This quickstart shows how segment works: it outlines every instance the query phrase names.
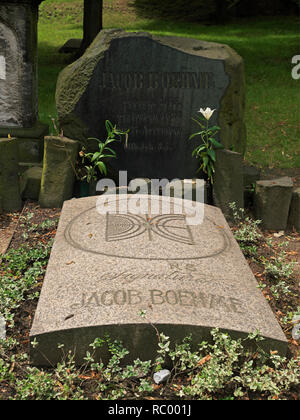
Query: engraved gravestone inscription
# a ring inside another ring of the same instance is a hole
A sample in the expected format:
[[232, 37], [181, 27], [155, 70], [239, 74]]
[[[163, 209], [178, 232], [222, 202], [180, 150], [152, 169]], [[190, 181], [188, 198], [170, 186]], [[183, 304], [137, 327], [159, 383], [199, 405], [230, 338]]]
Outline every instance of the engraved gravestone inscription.
[[[154, 326], [177, 341], [192, 333], [194, 344], [208, 338], [211, 327], [219, 327], [235, 335], [244, 337], [247, 333], [258, 329], [266, 339], [265, 344], [268, 348], [275, 348], [284, 353], [286, 348], [286, 339], [265, 299], [257, 287], [257, 283], [232, 234], [220, 210], [206, 205], [203, 223], [193, 225], [189, 223], [190, 215], [203, 204], [165, 197], [140, 195], [139, 199], [145, 203], [153, 200], [161, 203], [172, 202], [170, 210], [157, 213], [149, 211], [145, 214], [112, 212], [112, 208], [100, 214], [94, 197], [65, 202], [30, 336], [32, 341], [36, 338], [39, 344], [37, 349], [31, 348], [32, 361], [37, 364], [56, 363], [61, 357], [56, 343], [65, 344], [65, 350], [76, 350], [77, 362], [81, 362], [94, 339], [108, 333], [114, 338], [122, 340], [130, 352], [130, 358], [148, 359], [154, 356], [157, 341]], [[116, 198], [119, 203], [130, 199], [124, 196]], [[116, 200], [115, 196], [107, 196], [107, 203]], [[107, 356], [104, 349], [103, 358]]]

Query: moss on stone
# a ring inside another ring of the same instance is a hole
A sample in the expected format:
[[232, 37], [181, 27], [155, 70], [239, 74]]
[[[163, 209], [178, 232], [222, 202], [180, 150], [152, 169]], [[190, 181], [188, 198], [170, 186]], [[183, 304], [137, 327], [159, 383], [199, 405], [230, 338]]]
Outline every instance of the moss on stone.
[[20, 182], [20, 186], [21, 194], [24, 200], [25, 199], [38, 200], [40, 191], [42, 172], [42, 168], [40, 167], [33, 167], [26, 170], [21, 177]]
[[70, 199], [73, 195], [73, 189], [75, 177], [75, 173], [74, 168], [78, 153], [78, 142], [65, 137], [52, 137], [45, 137], [44, 154], [44, 160], [39, 201], [41, 207], [52, 208], [58, 208], [62, 207], [64, 201]]

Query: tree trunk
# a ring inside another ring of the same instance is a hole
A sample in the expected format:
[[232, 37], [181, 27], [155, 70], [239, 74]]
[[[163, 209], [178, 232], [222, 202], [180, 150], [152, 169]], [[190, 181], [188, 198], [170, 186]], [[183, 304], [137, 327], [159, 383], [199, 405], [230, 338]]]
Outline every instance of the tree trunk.
[[81, 51], [84, 52], [92, 42], [97, 35], [102, 29], [102, 18], [103, 0], [84, 0], [84, 11], [83, 34], [84, 34], [83, 41], [81, 47]]
[[215, 16], [216, 22], [221, 24], [226, 22], [228, 16], [227, 11], [227, 2], [224, 0], [216, 0], [216, 14]]

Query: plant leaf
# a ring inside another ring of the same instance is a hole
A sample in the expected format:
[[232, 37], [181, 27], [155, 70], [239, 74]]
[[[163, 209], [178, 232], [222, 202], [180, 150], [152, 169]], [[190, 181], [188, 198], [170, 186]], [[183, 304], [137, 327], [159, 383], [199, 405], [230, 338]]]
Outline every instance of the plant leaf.
[[211, 143], [215, 146], [215, 148], [219, 149], [223, 149], [224, 147], [221, 143], [217, 141], [213, 138], [210, 139]]
[[112, 155], [116, 156], [116, 152], [112, 149], [108, 147], [105, 147], [105, 150], [109, 150], [110, 151]]
[[103, 162], [98, 162], [98, 164], [97, 165], [101, 173], [102, 174], [107, 175], [107, 171], [106, 166]]
[[200, 131], [200, 132], [195, 133], [190, 136], [189, 139], [191, 139], [195, 137], [196, 136], [200, 135], [204, 133], [204, 131]]
[[207, 153], [211, 158], [215, 163], [216, 161], [216, 152], [215, 154], [214, 150], [208, 150]]
[[110, 134], [111, 134], [114, 129], [114, 128], [112, 124], [109, 120], [106, 120], [105, 123], [106, 129], [109, 135]]

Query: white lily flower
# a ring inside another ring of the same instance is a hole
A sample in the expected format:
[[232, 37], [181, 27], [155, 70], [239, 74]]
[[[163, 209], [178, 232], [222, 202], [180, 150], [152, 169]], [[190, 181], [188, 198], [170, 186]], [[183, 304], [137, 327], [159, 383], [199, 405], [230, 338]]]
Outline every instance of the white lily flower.
[[204, 110], [205, 109], [200, 108], [200, 111], [197, 112], [199, 112], [204, 116], [206, 120], [209, 120], [216, 109], [211, 110], [209, 107]]

